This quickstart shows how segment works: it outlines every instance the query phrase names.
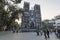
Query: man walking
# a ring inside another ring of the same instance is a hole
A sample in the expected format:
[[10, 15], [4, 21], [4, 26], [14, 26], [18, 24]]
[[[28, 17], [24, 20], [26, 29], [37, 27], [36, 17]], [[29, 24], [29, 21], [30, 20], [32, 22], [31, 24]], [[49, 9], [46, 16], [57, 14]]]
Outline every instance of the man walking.
[[39, 30], [36, 30], [37, 34], [38, 37], [39, 35]]
[[43, 31], [44, 33], [45, 38], [47, 38], [46, 34], [46, 30]]
[[49, 34], [49, 30], [47, 28], [47, 33], [48, 39], [50, 37]]

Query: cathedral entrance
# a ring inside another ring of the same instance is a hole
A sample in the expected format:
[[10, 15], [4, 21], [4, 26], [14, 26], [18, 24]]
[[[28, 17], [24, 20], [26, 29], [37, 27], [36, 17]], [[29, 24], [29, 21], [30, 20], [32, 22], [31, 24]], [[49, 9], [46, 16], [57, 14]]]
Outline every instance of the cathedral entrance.
[[35, 28], [34, 23], [35, 22], [31, 22], [30, 27], [30, 29], [34, 29]]

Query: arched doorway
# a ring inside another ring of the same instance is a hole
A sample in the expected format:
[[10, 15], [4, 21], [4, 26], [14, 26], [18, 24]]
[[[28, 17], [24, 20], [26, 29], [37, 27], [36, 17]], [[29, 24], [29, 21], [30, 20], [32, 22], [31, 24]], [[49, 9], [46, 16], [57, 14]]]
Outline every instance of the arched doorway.
[[33, 29], [35, 28], [34, 23], [35, 22], [31, 22], [30, 24], [30, 28]]

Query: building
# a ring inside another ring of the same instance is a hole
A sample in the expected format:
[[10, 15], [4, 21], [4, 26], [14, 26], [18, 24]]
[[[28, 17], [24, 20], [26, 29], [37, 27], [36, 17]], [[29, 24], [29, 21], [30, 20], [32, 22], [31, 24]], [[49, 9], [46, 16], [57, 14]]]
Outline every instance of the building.
[[60, 27], [60, 15], [56, 15], [58, 16], [55, 16], [55, 21], [53, 25], [55, 27]]
[[28, 28], [29, 24], [29, 15], [30, 17], [29, 8], [29, 3], [28, 2], [24, 2], [24, 11], [22, 19], [22, 28]]
[[35, 15], [34, 10], [30, 10], [30, 17], [29, 24], [30, 28], [36, 28], [35, 25]]
[[60, 27], [60, 19], [54, 21], [56, 22], [52, 25], [55, 27]]
[[34, 9], [35, 10], [29, 10], [29, 3], [28, 2], [24, 2], [24, 13], [22, 19], [22, 28], [29, 30], [30, 29], [34, 29], [42, 27], [41, 26], [41, 14], [40, 9], [40, 5], [35, 4]]
[[41, 26], [41, 16], [40, 5], [35, 4], [34, 9], [34, 11], [35, 23], [36, 28], [40, 28]]
[[60, 15], [58, 15], [54, 17], [56, 18], [54, 19], [60, 19]]

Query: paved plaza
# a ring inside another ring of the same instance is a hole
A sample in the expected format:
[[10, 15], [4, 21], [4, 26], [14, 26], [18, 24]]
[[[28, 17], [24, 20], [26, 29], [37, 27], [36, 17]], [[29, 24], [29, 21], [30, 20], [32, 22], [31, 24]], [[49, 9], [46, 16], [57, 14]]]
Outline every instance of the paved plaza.
[[60, 40], [60, 39], [57, 38], [54, 34], [55, 33], [50, 34], [50, 38], [45, 39], [43, 35], [41, 36], [42, 35], [37, 36], [36, 33], [37, 32], [29, 32], [17, 33], [6, 32], [8, 33], [3, 32], [5, 33], [0, 33], [0, 40]]

